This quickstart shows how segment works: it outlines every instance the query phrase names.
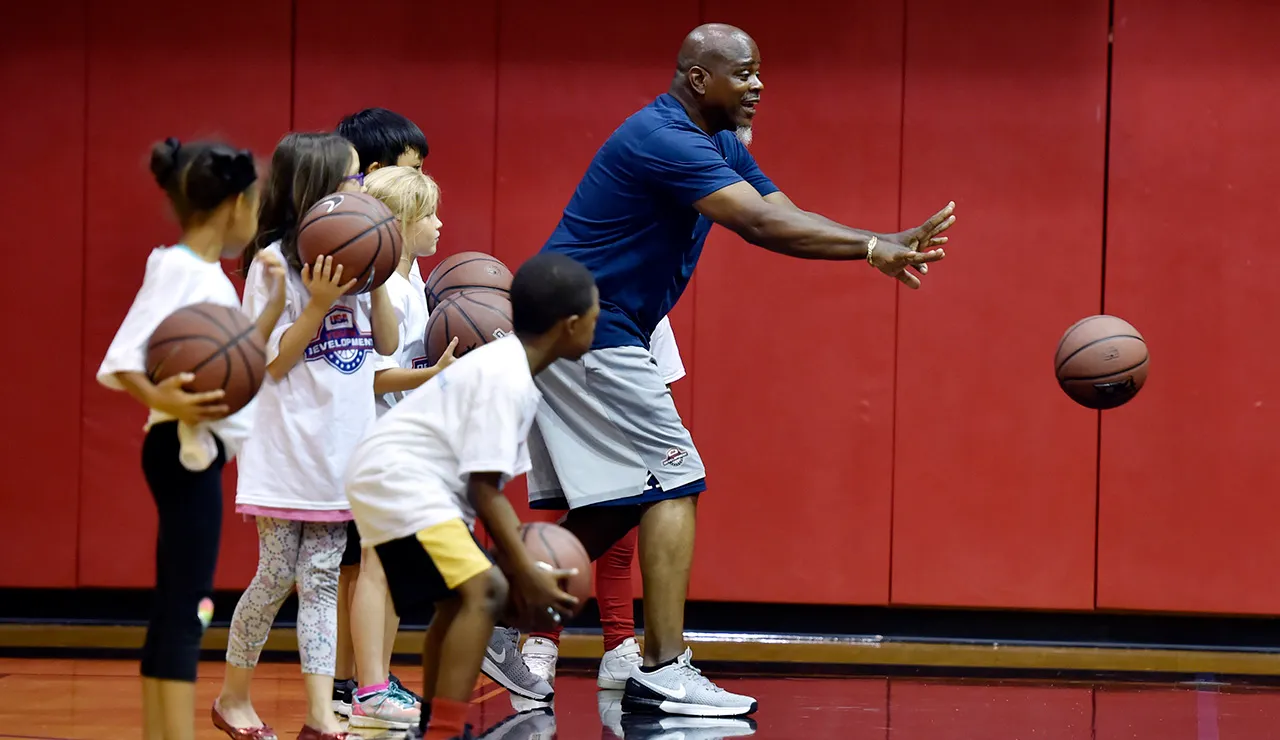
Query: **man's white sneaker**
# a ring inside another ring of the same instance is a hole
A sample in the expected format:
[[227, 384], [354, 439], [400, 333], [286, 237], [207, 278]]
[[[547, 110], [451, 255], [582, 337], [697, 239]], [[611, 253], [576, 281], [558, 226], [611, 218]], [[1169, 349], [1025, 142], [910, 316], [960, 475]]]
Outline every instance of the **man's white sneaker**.
[[645, 672], [638, 666], [634, 667], [625, 685], [622, 707], [624, 712], [657, 713], [697, 717], [731, 717], [747, 715], [756, 711], [757, 703], [754, 698], [725, 691], [705, 677], [691, 663], [691, 649], [687, 650], [672, 663], [652, 672]]
[[598, 672], [598, 687], [607, 690], [619, 690], [624, 689], [627, 679], [631, 674], [632, 667], [642, 665], [643, 661], [639, 645], [634, 637], [627, 639], [618, 647], [605, 653], [602, 658]]

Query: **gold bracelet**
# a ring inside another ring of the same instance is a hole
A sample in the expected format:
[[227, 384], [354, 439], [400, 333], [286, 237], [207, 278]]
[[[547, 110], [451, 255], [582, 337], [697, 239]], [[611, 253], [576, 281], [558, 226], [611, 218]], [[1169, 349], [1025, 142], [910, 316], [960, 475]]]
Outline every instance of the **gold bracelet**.
[[866, 257], [868, 262], [870, 262], [872, 254], [876, 245], [878, 241], [878, 237], [873, 235], [868, 243]]

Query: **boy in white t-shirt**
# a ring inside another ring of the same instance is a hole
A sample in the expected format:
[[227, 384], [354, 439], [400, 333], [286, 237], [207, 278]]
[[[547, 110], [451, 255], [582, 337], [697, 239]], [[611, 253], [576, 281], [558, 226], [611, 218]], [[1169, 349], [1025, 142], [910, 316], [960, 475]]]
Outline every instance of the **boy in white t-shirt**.
[[[520, 540], [519, 521], [501, 486], [531, 468], [526, 439], [541, 398], [532, 378], [559, 358], [576, 360], [590, 348], [599, 311], [598, 294], [590, 272], [566, 255], [539, 254], [520, 267], [511, 285], [514, 334], [469, 352], [382, 415], [358, 445], [346, 471], [346, 489], [363, 543], [375, 548], [384, 569], [396, 609], [400, 614], [431, 601], [437, 609], [424, 648], [424, 687], [420, 731], [427, 740], [470, 738], [470, 730], [464, 723], [486, 645], [497, 618], [506, 610], [508, 590], [525, 615], [554, 624], [578, 602], [559, 588], [557, 574], [537, 567]], [[499, 570], [472, 534], [477, 514], [492, 537], [503, 569]]]

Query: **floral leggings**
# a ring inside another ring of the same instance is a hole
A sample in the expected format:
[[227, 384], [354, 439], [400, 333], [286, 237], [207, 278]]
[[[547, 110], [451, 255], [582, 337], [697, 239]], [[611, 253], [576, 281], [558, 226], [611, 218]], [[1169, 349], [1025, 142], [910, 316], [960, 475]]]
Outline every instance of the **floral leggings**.
[[306, 522], [256, 517], [259, 539], [259, 560], [256, 574], [237, 604], [230, 627], [227, 662], [242, 669], [256, 666], [276, 615], [296, 584], [298, 593], [297, 636], [303, 674], [333, 675], [335, 670], [337, 638], [337, 592], [340, 563], [346, 542], [346, 525], [342, 522]]

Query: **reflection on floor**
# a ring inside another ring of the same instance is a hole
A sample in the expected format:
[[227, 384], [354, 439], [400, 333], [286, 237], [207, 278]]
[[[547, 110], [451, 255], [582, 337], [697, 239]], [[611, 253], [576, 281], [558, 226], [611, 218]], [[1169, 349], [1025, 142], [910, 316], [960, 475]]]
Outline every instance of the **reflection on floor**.
[[[471, 718], [476, 736], [491, 740], [710, 740], [722, 738], [881, 740], [1256, 740], [1280, 738], [1280, 690], [1211, 684], [1159, 685], [863, 678], [717, 678], [725, 688], [757, 697], [761, 709], [748, 720], [706, 720], [621, 714], [619, 692], [597, 692], [593, 676], [562, 675], [557, 678], [557, 698], [553, 711], [514, 705], [508, 694], [485, 682], [477, 686]], [[140, 714], [136, 662], [110, 661], [0, 659], [0, 738], [55, 740], [139, 738]], [[301, 681], [297, 665], [263, 664], [254, 685], [256, 709], [283, 739], [296, 737], [304, 715]], [[222, 668], [217, 662], [201, 665], [198, 706], [207, 708], [218, 691]], [[198, 739], [213, 740], [226, 737], [212, 728], [202, 709], [197, 716]], [[417, 683], [413, 667], [396, 668], [408, 685]]]

